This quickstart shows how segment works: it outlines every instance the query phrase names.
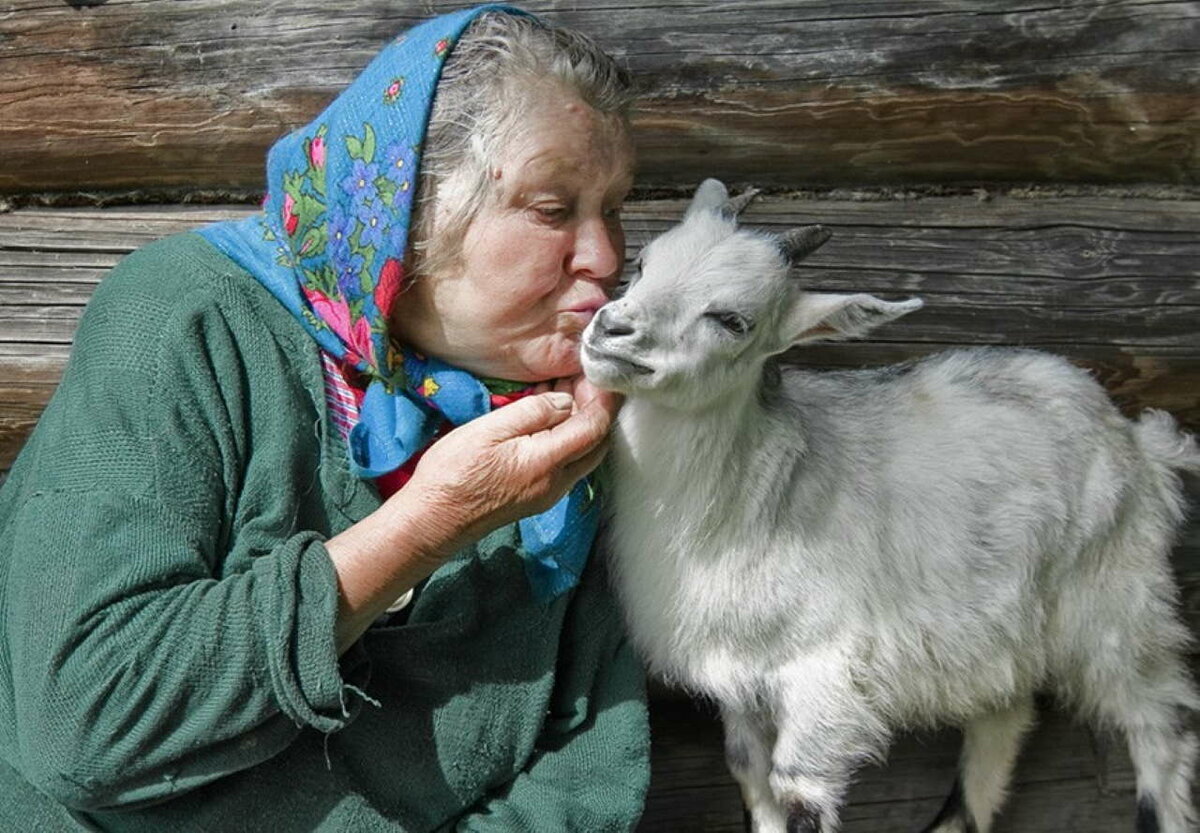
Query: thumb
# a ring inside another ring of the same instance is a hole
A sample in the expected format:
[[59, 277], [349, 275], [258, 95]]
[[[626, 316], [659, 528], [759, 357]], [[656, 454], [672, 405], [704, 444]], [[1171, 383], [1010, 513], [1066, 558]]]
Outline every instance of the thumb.
[[504, 440], [519, 436], [527, 435], [551, 428], [567, 419], [571, 414], [574, 399], [570, 394], [559, 392], [549, 392], [525, 397], [488, 414], [485, 418], [490, 436], [496, 440]]
[[601, 404], [594, 401], [573, 412], [570, 418], [552, 427], [536, 446], [538, 451], [551, 465], [560, 465], [564, 462], [573, 462], [588, 454], [606, 439], [613, 422], [613, 415]]

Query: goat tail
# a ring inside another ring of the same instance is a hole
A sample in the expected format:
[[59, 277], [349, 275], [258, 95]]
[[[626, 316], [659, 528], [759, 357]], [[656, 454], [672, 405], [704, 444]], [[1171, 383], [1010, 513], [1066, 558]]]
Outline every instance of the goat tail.
[[1170, 469], [1200, 473], [1200, 446], [1193, 435], [1180, 430], [1174, 418], [1167, 412], [1156, 409], [1147, 409], [1140, 416], [1135, 426], [1135, 434], [1138, 444], [1149, 459]]

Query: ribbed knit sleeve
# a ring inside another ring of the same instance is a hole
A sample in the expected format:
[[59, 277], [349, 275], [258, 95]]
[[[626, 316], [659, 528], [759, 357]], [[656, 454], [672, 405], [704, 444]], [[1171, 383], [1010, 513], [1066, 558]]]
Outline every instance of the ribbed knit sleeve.
[[64, 804], [77, 809], [99, 809], [166, 797], [263, 761], [284, 748], [305, 724], [327, 731], [341, 727], [347, 717], [332, 635], [336, 606], [328, 557], [311, 534], [297, 534], [257, 560], [248, 572], [217, 580], [206, 574], [196, 551], [197, 529], [153, 503], [123, 494], [86, 492], [36, 494], [24, 506], [14, 531], [21, 542], [17, 593], [10, 597], [9, 614], [22, 623], [21, 634], [10, 634], [10, 647], [21, 662], [14, 677], [21, 770], [32, 783]]
[[305, 529], [303, 492], [312, 490], [320, 448], [314, 441], [304, 385], [286, 378], [295, 344], [274, 337], [256, 316], [254, 302], [241, 297], [219, 276], [147, 256], [102, 283], [81, 324], [69, 369], [20, 465], [20, 486], [0, 542], [9, 548], [3, 603], [4, 637], [16, 729], [14, 765], [39, 789], [71, 808], [95, 810], [161, 800], [262, 762], [286, 747], [305, 726], [332, 732], [350, 720], [349, 684], [363, 669], [338, 660], [334, 638], [337, 603], [336, 577], [320, 534]]
[[604, 581], [601, 564], [591, 563], [578, 589], [561, 639], [560, 658], [550, 710], [535, 751], [524, 771], [455, 824], [458, 833], [482, 833], [588, 831], [592, 833], [618, 833], [635, 829], [649, 784], [649, 738], [644, 671], [624, 633], [614, 601]]

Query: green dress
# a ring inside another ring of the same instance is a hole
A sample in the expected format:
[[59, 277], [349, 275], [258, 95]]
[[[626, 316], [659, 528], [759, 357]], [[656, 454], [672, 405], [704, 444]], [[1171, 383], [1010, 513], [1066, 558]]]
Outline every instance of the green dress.
[[231, 831], [602, 831], [631, 829], [639, 816], [648, 780], [648, 739], [642, 670], [631, 651], [596, 556], [576, 589], [547, 606], [531, 599], [514, 526], [502, 528], [448, 562], [429, 579], [403, 625], [371, 628], [340, 660], [335, 650], [336, 578], [323, 541], [373, 511], [381, 502], [373, 486], [350, 475], [344, 442], [327, 417], [318, 348], [298, 324], [252, 277], [194, 233], [153, 243], [125, 259], [98, 288], [83, 318], [65, 375], [0, 494], [0, 830]]

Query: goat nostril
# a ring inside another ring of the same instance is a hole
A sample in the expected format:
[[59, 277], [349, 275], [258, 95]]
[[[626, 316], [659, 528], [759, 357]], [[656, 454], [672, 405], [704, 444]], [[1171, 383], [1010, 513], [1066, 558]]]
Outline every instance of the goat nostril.
[[604, 336], [611, 337], [615, 337], [629, 335], [633, 334], [634, 330], [632, 326], [627, 322], [617, 318], [608, 308], [602, 308], [597, 315], [597, 325], [600, 331]]

